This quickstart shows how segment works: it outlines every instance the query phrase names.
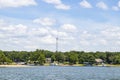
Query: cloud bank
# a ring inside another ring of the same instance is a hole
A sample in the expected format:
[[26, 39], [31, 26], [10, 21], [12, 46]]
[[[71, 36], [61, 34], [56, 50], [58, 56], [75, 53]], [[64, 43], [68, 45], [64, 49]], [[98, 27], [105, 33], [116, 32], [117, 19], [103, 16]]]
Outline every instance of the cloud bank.
[[36, 1], [34, 0], [0, 0], [0, 8], [4, 8], [13, 7], [19, 7], [33, 5], [37, 5]]

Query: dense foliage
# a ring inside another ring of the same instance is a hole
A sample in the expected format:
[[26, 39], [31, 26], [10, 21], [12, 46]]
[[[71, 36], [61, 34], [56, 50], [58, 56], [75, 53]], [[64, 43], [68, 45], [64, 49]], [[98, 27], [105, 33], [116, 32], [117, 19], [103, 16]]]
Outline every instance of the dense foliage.
[[93, 64], [95, 63], [95, 59], [100, 59], [104, 60], [105, 63], [110, 64], [120, 64], [120, 52], [90, 52], [78, 51], [62, 52], [53, 52], [45, 50], [38, 50], [38, 49], [35, 51], [28, 52], [26, 51], [0, 51], [0, 64], [7, 64], [13, 62], [17, 63], [20, 62], [25, 62], [27, 64], [44, 65], [42, 64], [46, 63], [46, 58], [50, 58], [51, 60], [51, 62], [57, 61], [55, 62], [66, 64], [66, 63], [71, 64], [83, 64], [85, 62], [89, 62]]

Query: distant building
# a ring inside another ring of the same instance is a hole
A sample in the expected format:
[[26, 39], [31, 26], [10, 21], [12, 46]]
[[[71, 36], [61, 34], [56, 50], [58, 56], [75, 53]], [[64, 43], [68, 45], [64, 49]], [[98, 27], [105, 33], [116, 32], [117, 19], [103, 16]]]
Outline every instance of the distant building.
[[104, 63], [103, 62], [103, 60], [101, 59], [95, 59], [96, 65]]
[[51, 63], [51, 58], [46, 58], [46, 63]]

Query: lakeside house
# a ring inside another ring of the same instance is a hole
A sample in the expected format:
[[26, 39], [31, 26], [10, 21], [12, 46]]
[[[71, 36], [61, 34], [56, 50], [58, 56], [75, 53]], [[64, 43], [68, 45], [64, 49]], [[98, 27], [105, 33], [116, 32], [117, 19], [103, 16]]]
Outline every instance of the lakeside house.
[[96, 65], [102, 64], [103, 62], [103, 60], [101, 59], [95, 59]]
[[46, 62], [45, 60], [46, 63], [51, 63], [51, 61], [52, 63], [51, 58], [46, 58]]
[[103, 63], [105, 62], [101, 59], [95, 59], [96, 65], [101, 66], [107, 66]]

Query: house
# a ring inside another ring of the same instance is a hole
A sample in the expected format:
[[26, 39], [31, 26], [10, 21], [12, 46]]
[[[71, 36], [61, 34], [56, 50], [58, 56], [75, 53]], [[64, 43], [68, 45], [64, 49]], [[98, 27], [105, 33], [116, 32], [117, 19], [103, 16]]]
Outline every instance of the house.
[[104, 63], [103, 62], [103, 60], [101, 59], [95, 59], [96, 65]]
[[51, 58], [46, 58], [46, 63], [51, 63]]

